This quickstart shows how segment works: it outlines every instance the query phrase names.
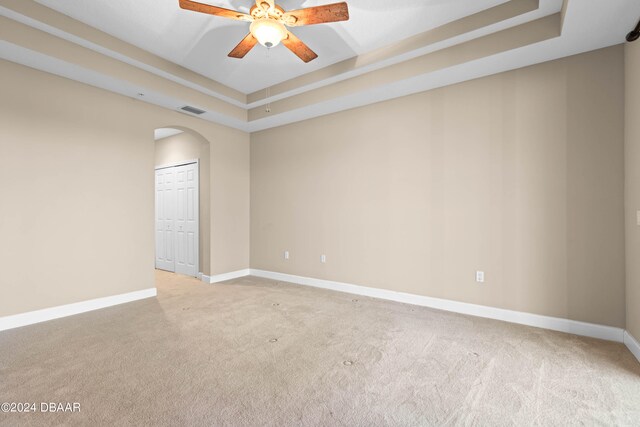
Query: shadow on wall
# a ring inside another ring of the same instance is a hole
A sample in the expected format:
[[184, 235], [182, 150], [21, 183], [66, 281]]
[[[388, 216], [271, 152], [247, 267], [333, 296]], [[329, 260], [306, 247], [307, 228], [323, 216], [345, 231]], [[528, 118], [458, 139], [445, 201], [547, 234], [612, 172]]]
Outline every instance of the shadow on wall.
[[199, 272], [210, 276], [211, 270], [210, 255], [211, 251], [210, 230], [210, 157], [211, 151], [209, 141], [197, 132], [185, 127], [175, 126], [169, 126], [156, 129], [154, 133], [155, 145], [155, 167], [172, 165], [191, 160], [199, 160]]

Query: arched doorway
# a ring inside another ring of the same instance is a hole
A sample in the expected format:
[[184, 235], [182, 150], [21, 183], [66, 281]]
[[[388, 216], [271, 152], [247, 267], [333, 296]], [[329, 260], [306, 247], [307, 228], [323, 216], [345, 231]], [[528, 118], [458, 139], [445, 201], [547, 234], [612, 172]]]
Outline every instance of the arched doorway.
[[181, 126], [168, 126], [154, 130], [155, 148], [155, 167], [156, 211], [155, 228], [156, 250], [156, 268], [197, 277], [210, 274], [210, 142], [197, 132]]

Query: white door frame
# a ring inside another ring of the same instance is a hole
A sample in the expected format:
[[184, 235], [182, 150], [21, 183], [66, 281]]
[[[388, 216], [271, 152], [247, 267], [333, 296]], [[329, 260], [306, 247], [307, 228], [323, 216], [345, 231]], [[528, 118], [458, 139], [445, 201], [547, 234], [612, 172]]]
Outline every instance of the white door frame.
[[193, 159], [191, 160], [181, 161], [179, 162], [161, 165], [162, 166], [155, 166], [155, 170], [163, 169], [182, 166], [190, 164], [197, 164], [199, 169], [199, 159]]
[[[196, 271], [197, 278], [200, 274], [199, 261], [199, 247], [200, 241], [199, 237], [200, 225], [200, 217], [199, 213], [200, 209], [200, 174], [199, 159], [193, 159], [169, 164], [165, 164], [160, 166], [155, 166], [155, 171], [159, 170], [187, 165], [192, 164], [196, 165], [197, 178], [198, 186], [198, 208], [195, 213], [196, 221], [196, 231], [195, 235], [196, 241], [195, 249], [196, 251], [195, 255]], [[154, 199], [156, 194], [155, 189], [154, 190]], [[155, 240], [156, 235], [154, 230], [154, 238]], [[156, 181], [154, 177], [154, 187]], [[158, 247], [154, 244], [154, 248]], [[154, 225], [154, 229], [155, 231], [155, 223]], [[155, 253], [154, 255], [154, 261], [155, 259]], [[156, 220], [154, 217], [154, 222]]]

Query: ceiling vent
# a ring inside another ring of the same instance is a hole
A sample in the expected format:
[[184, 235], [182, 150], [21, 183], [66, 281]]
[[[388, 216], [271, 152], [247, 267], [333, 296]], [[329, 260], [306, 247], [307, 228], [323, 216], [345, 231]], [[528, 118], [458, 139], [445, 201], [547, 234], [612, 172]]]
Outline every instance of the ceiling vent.
[[193, 114], [200, 115], [204, 114], [206, 111], [190, 106], [184, 106], [180, 108], [182, 110]]

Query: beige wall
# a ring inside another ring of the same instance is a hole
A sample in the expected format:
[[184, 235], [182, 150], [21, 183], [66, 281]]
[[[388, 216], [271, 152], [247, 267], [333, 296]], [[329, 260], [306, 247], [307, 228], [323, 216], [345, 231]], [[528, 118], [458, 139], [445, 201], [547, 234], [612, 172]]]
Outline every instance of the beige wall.
[[159, 127], [185, 127], [193, 129], [210, 142], [211, 180], [211, 272], [217, 274], [248, 268], [249, 261], [249, 136], [245, 133], [210, 123], [5, 61], [0, 61], [0, 178], [0, 240], [0, 292], [0, 316], [8, 315], [153, 287], [154, 251], [154, 151], [153, 130]]
[[210, 225], [210, 153], [209, 142], [199, 135], [187, 130], [183, 133], [158, 140], [155, 145], [155, 167], [175, 164], [179, 162], [194, 160], [199, 160], [199, 257], [199, 271], [207, 275], [211, 275], [210, 264], [210, 244], [211, 240]]
[[636, 42], [625, 45], [626, 73], [626, 133], [625, 137], [626, 181], [626, 262], [627, 271], [626, 303], [627, 329], [636, 339], [640, 339], [640, 228], [637, 222], [637, 213], [640, 209], [640, 42]]
[[[192, 128], [210, 143], [210, 275], [249, 268], [249, 240], [253, 267], [624, 327], [623, 129], [623, 49], [618, 46], [263, 132], [251, 136], [251, 156], [248, 134], [0, 60], [0, 195], [0, 222], [1, 316], [153, 287], [153, 207], [154, 129], [160, 127]], [[640, 304], [636, 265], [628, 261], [628, 330], [640, 336], [637, 308]], [[629, 260], [637, 258], [634, 197], [635, 170], [628, 166], [627, 186]], [[636, 67], [640, 67], [636, 45], [631, 45], [627, 72], [628, 116], [635, 117]], [[637, 163], [635, 144], [636, 123], [629, 118], [627, 132], [628, 161]], [[480, 286], [474, 282], [474, 270], [485, 270], [488, 282]], [[289, 262], [282, 259], [284, 249], [292, 252]], [[328, 264], [320, 264], [320, 254], [327, 254]], [[251, 237], [248, 230], [251, 203]]]
[[[614, 326], [625, 327], [625, 293], [623, 205], [624, 87], [622, 46], [618, 46], [253, 134], [251, 140], [251, 267], [308, 276]], [[475, 270], [486, 271], [486, 284], [475, 284]], [[286, 262], [281, 253], [288, 249], [292, 257]], [[320, 263], [320, 254], [327, 254], [327, 264]]]

